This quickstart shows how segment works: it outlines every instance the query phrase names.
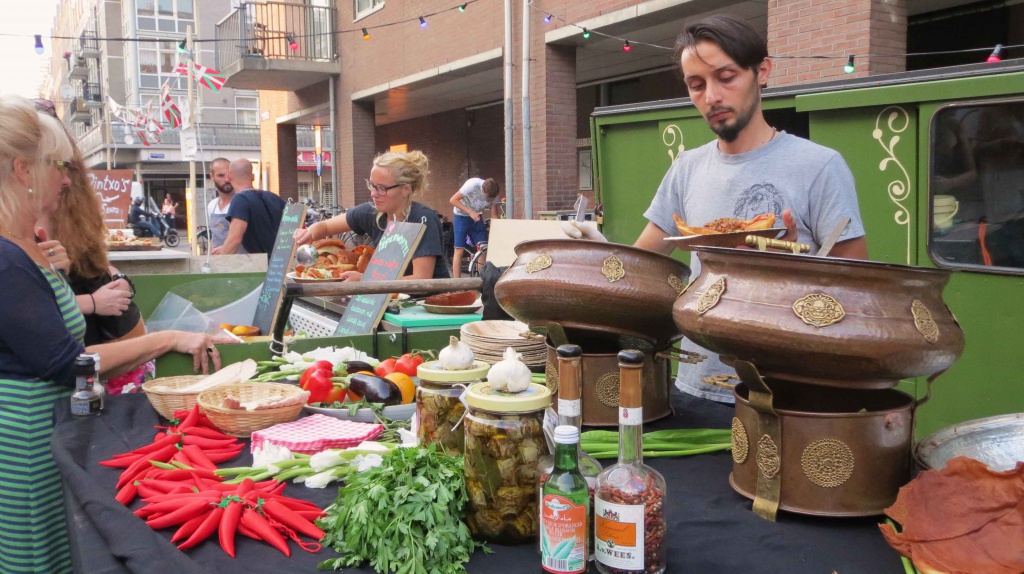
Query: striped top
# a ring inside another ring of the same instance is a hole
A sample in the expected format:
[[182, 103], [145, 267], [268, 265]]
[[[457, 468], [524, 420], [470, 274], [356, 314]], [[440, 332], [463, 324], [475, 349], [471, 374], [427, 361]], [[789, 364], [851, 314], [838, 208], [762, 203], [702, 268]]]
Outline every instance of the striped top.
[[74, 293], [64, 276], [52, 269], [48, 269], [37, 265], [49, 283], [57, 299], [57, 304], [64, 322], [72, 336], [80, 343], [84, 343], [84, 338], [86, 330], [86, 324], [84, 316], [77, 305]]

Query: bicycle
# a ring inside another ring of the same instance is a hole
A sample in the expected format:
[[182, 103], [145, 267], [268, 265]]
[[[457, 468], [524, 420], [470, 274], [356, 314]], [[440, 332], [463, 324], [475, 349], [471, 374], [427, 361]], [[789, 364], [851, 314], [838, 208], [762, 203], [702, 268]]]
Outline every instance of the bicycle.
[[486, 262], [486, 256], [488, 243], [484, 241], [476, 245], [476, 249], [469, 261], [467, 271], [470, 277], [477, 277], [481, 276], [483, 267]]

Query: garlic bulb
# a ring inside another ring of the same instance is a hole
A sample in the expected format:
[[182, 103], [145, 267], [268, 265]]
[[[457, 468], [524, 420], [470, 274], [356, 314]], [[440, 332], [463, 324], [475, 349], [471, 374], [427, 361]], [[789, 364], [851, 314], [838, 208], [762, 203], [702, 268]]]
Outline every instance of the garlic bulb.
[[438, 361], [442, 369], [447, 370], [463, 370], [471, 368], [474, 364], [474, 356], [471, 348], [467, 345], [463, 343], [455, 336], [451, 336], [449, 345], [440, 351], [438, 355]]
[[528, 389], [532, 378], [532, 374], [528, 367], [520, 359], [520, 355], [513, 350], [510, 346], [505, 352], [502, 360], [493, 365], [488, 373], [488, 384], [492, 390], [513, 393], [517, 393]]

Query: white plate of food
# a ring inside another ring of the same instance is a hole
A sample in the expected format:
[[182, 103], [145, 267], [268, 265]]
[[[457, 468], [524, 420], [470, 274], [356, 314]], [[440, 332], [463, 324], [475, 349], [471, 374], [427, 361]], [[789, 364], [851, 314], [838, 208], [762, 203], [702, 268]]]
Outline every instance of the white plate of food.
[[301, 276], [293, 272], [286, 273], [287, 278], [298, 283], [308, 283], [331, 282], [343, 281], [341, 278], [331, 277], [320, 278], [308, 276]]

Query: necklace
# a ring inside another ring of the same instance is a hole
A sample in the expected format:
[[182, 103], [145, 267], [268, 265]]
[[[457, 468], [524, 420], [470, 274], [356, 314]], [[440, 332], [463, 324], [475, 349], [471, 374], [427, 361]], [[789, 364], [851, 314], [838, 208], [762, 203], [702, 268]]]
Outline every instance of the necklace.
[[764, 145], [766, 145], [775, 139], [775, 138], [778, 134], [779, 133], [777, 129], [773, 127], [772, 130], [772, 134], [771, 136]]

